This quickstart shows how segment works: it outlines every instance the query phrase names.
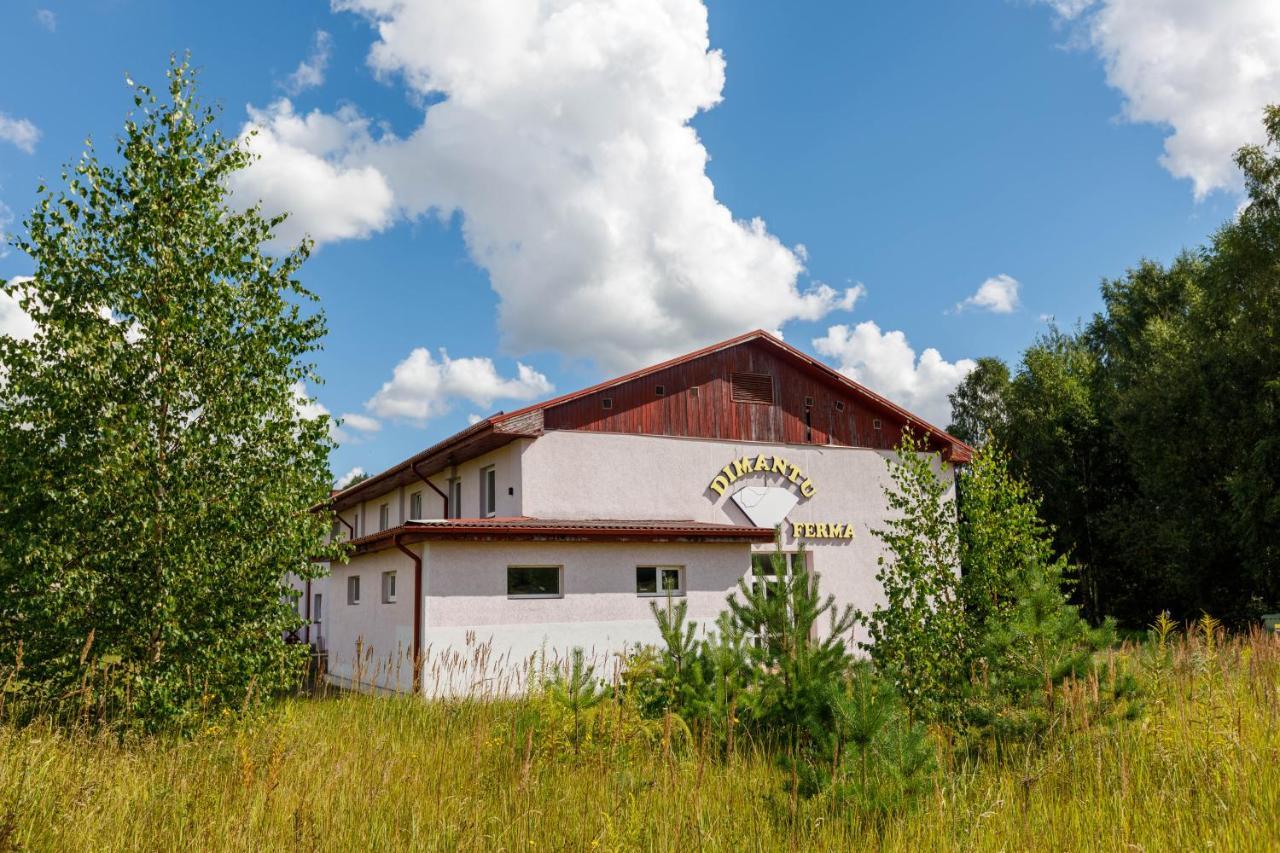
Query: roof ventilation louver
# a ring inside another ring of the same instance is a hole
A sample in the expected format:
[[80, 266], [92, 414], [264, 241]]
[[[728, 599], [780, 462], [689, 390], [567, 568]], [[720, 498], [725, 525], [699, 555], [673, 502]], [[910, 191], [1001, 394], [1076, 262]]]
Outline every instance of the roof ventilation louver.
[[773, 378], [770, 374], [752, 373], [733, 373], [731, 378], [732, 398], [733, 402], [773, 404], [774, 400], [773, 387]]

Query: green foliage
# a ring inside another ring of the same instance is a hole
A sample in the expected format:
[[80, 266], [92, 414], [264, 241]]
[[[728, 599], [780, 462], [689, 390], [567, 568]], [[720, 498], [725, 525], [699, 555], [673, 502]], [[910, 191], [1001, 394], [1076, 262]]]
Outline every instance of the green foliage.
[[953, 420], [946, 430], [951, 434], [974, 446], [981, 446], [992, 433], [1002, 434], [1008, 418], [1007, 408], [1010, 373], [1006, 364], [998, 358], [986, 357], [978, 359], [975, 369], [970, 371], [949, 398]]
[[546, 693], [554, 702], [569, 712], [572, 718], [572, 743], [576, 752], [580, 747], [582, 735], [582, 718], [584, 714], [599, 705], [607, 696], [595, 674], [594, 664], [586, 664], [584, 650], [580, 647], [574, 647], [571, 652], [567, 668], [556, 668], [545, 686]]
[[821, 595], [818, 576], [806, 570], [803, 551], [792, 561], [782, 552], [780, 539], [772, 556], [772, 575], [762, 578], [740, 579], [737, 594], [727, 600], [738, 635], [754, 638], [745, 648], [752, 675], [752, 688], [747, 696], [750, 715], [762, 729], [784, 733], [790, 748], [798, 748], [803, 732], [830, 722], [829, 687], [840, 680], [850, 664], [848, 640], [855, 621], [852, 608], [837, 609], [833, 595]]
[[135, 107], [117, 144], [118, 163], [101, 162], [92, 146], [62, 174], [62, 188], [46, 190], [25, 224], [28, 236], [15, 244], [36, 262], [33, 281], [0, 283], [19, 302], [39, 330], [30, 341], [0, 336], [0, 602], [0, 668], [19, 670], [12, 687], [29, 700], [75, 713], [130, 719], [152, 727], [188, 722], [225, 708], [240, 708], [295, 682], [304, 648], [285, 646], [282, 637], [299, 623], [284, 577], [313, 575], [312, 560], [334, 557], [323, 544], [328, 521], [307, 509], [328, 496], [328, 419], [300, 419], [297, 387], [316, 378], [305, 358], [320, 346], [325, 321], [296, 277], [308, 245], [274, 259], [260, 250], [280, 220], [265, 220], [256, 209], [236, 213], [226, 206], [226, 179], [250, 161], [244, 149], [214, 129], [214, 114], [195, 99], [195, 75], [187, 63], [174, 61], [168, 71], [167, 100], [132, 82]]
[[884, 601], [868, 613], [859, 614], [870, 638], [862, 644], [881, 673], [892, 680], [912, 714], [926, 721], [954, 720], [959, 714], [959, 687], [963, 680], [967, 636], [964, 610], [959, 587], [960, 548], [955, 506], [947, 497], [948, 487], [938, 472], [943, 464], [937, 455], [923, 452], [919, 439], [909, 430], [905, 432], [897, 452], [887, 460], [893, 486], [884, 489], [889, 510], [887, 527], [872, 532], [882, 540], [889, 555], [880, 557], [877, 578], [883, 589]]
[[910, 807], [931, 784], [936, 768], [936, 753], [922, 723], [912, 723], [891, 684], [876, 674], [868, 664], [854, 665], [845, 683], [833, 687], [830, 724], [812, 727], [810, 734], [816, 746], [801, 778], [805, 793], [823, 795], [830, 800], [880, 819]]
[[[1129, 627], [1140, 627], [1165, 607], [1181, 619], [1211, 610], [1238, 624], [1280, 604], [1280, 372], [1280, 106], [1265, 110], [1266, 144], [1243, 147], [1236, 156], [1250, 198], [1239, 216], [1220, 228], [1208, 245], [1182, 254], [1167, 266], [1146, 260], [1101, 287], [1104, 309], [1073, 334], [1054, 330], [1026, 350], [1004, 394], [1005, 421], [993, 418], [988, 426], [1012, 454], [1017, 472], [1042, 499], [1041, 511], [1054, 530], [1056, 550], [1079, 566], [1075, 597], [1093, 623], [1112, 613]], [[976, 374], [957, 391], [957, 425], [967, 424], [969, 402], [995, 386]]]
[[1002, 737], [1040, 734], [1053, 719], [1055, 688], [1068, 678], [1081, 678], [1094, 672], [1094, 655], [1114, 638], [1109, 624], [1092, 630], [1063, 592], [1067, 561], [1054, 555], [1052, 540], [1026, 485], [1011, 474], [1007, 455], [993, 442], [976, 455], [963, 474], [960, 533], [963, 574], [961, 586], [973, 651], [970, 669], [974, 674], [966, 711], [967, 720]]

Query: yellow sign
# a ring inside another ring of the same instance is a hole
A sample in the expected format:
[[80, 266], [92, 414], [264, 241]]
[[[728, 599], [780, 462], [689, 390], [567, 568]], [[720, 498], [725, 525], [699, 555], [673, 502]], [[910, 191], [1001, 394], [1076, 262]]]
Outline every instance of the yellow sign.
[[839, 539], [852, 540], [855, 535], [854, 525], [850, 523], [830, 522], [792, 522], [792, 529], [793, 538], [816, 539]]
[[721, 473], [716, 475], [708, 486], [719, 495], [724, 495], [729, 485], [738, 479], [756, 473], [775, 474], [780, 475], [799, 487], [800, 494], [807, 498], [811, 498], [816, 490], [815, 486], [800, 470], [796, 465], [779, 456], [769, 457], [761, 453], [753, 460], [749, 455], [725, 465]]

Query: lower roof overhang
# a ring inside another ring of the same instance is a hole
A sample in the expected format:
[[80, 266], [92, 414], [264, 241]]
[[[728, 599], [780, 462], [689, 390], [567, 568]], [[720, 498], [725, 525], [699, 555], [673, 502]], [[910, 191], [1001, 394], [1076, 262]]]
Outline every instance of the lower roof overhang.
[[598, 542], [654, 542], [763, 544], [775, 541], [775, 531], [769, 528], [687, 521], [614, 520], [555, 520], [524, 518], [504, 519], [459, 519], [408, 521], [397, 527], [359, 538], [349, 543], [353, 555], [361, 555], [393, 547], [427, 541], [459, 541], [482, 542], [515, 541]]

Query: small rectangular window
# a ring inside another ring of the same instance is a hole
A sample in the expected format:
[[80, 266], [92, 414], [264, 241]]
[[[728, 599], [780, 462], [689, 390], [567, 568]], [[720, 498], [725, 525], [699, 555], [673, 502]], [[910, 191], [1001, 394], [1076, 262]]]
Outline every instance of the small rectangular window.
[[350, 575], [347, 580], [347, 603], [350, 605], [358, 605], [360, 602], [360, 579], [359, 575]]
[[636, 571], [636, 591], [638, 595], [671, 595], [676, 596], [684, 594], [684, 568], [679, 566], [637, 566]]
[[602, 398], [602, 409], [607, 410], [611, 410], [613, 407], [613, 402], [612, 398], [605, 397], [607, 398]]
[[661, 384], [655, 385], [655, 396], [664, 396], [666, 392], [665, 386]]
[[323, 598], [321, 593], [314, 593], [313, 598], [312, 619], [313, 623], [319, 623], [322, 619], [322, 608]]
[[418, 491], [411, 494], [409, 504], [409, 519], [423, 519], [422, 492]]
[[390, 526], [390, 509], [389, 504], [384, 503], [379, 506], [379, 531], [386, 531]]
[[494, 517], [496, 513], [496, 470], [492, 465], [481, 470], [481, 513], [483, 517]]
[[449, 482], [449, 517], [457, 519], [462, 517], [462, 482], [460, 478], [451, 478]]
[[330, 538], [330, 542], [338, 542], [341, 538], [342, 524], [339, 518], [335, 517], [332, 523]]
[[396, 571], [388, 571], [382, 573], [382, 602], [387, 604], [396, 602]]
[[813, 407], [815, 404], [815, 399], [811, 396], [806, 396], [804, 399], [804, 405], [807, 407]]
[[834, 407], [837, 412], [843, 412], [845, 408], [845, 402], [838, 400], [834, 402]]
[[507, 596], [515, 598], [561, 598], [561, 566], [509, 566], [507, 570]]
[[872, 425], [874, 430], [878, 431], [882, 429], [882, 424], [881, 420], [877, 418], [878, 419], [873, 419]]

